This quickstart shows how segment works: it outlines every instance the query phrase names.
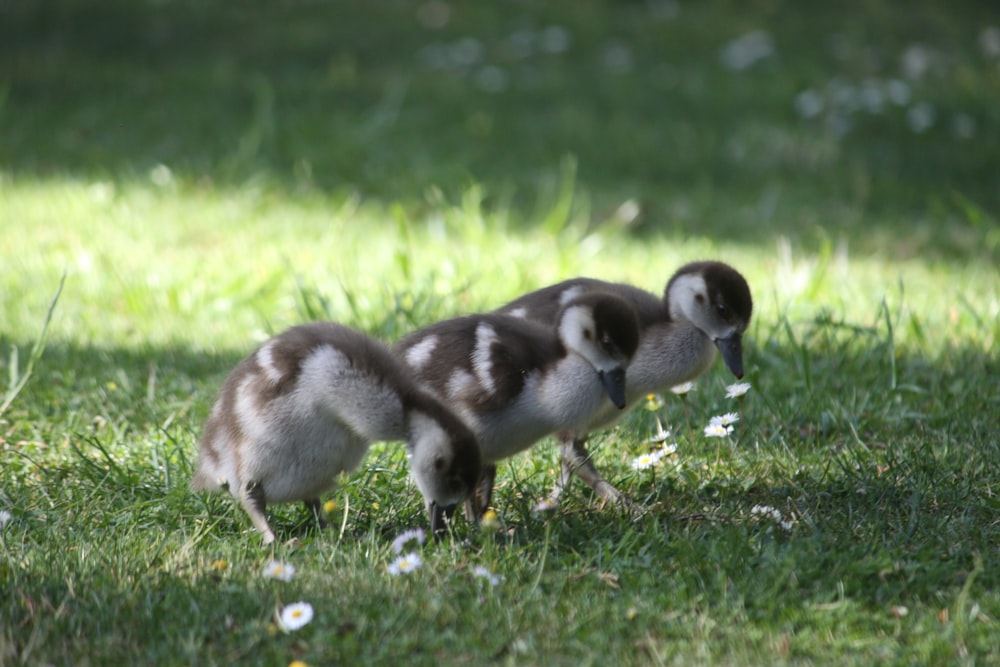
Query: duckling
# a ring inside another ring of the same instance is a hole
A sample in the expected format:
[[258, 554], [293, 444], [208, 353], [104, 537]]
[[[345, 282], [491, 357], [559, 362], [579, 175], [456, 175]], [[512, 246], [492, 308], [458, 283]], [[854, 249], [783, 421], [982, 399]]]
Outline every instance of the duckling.
[[466, 517], [477, 520], [490, 503], [497, 462], [526, 449], [545, 436], [561, 431], [584, 431], [592, 415], [607, 404], [612, 411], [626, 406], [626, 369], [639, 343], [637, 315], [625, 300], [613, 294], [594, 292], [565, 301], [550, 326], [497, 313], [466, 316], [437, 323], [399, 340], [392, 351], [409, 366], [418, 382], [454, 410], [471, 427], [481, 447], [483, 470], [475, 496], [466, 502]]
[[356, 470], [373, 440], [406, 440], [413, 479], [424, 497], [434, 532], [441, 530], [443, 520], [473, 490], [480, 472], [480, 452], [473, 434], [455, 415], [415, 384], [386, 346], [355, 330], [333, 323], [319, 322], [293, 327], [266, 342], [234, 369], [225, 382], [205, 426], [192, 485], [193, 490], [227, 489], [239, 500], [267, 544], [276, 538], [265, 516], [266, 504], [300, 500], [319, 517], [319, 496], [333, 487], [337, 474]]
[[[694, 378], [708, 370], [719, 351], [727, 368], [739, 379], [744, 375], [742, 336], [751, 318], [752, 300], [748, 284], [741, 274], [727, 264], [715, 260], [684, 264], [668, 281], [662, 298], [630, 285], [583, 278], [568, 280], [522, 296], [496, 311], [543, 323], [552, 322], [563, 303], [594, 291], [615, 293], [631, 304], [639, 318], [640, 342], [628, 373], [625, 402], [632, 407], [650, 393], [657, 393]], [[608, 409], [602, 405], [593, 413], [584, 429], [560, 432], [562, 463], [559, 481], [544, 505], [554, 507], [575, 473], [604, 500], [631, 506], [622, 494], [599, 475], [589, 458], [585, 445], [588, 432], [612, 424], [628, 411]]]

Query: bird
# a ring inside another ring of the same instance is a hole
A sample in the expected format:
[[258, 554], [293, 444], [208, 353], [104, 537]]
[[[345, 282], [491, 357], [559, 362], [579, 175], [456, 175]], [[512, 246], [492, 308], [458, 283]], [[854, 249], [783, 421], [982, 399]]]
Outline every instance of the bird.
[[268, 340], [235, 367], [224, 383], [205, 424], [191, 486], [195, 490], [227, 490], [239, 500], [266, 544], [276, 540], [265, 514], [266, 504], [302, 501], [319, 518], [320, 496], [334, 486], [336, 475], [358, 468], [372, 441], [406, 440], [413, 480], [424, 497], [434, 533], [443, 529], [444, 521], [474, 488], [480, 473], [480, 451], [474, 435], [459, 418], [427, 392], [419, 388], [385, 344], [358, 331], [333, 322], [317, 322], [294, 326]]
[[[662, 297], [632, 285], [585, 278], [570, 279], [526, 294], [499, 308], [497, 312], [544, 324], [553, 322], [562, 304], [592, 292], [617, 294], [632, 306], [639, 319], [640, 343], [629, 368], [626, 389], [626, 404], [629, 409], [646, 397], [695, 378], [709, 369], [720, 352], [727, 368], [740, 380], [744, 374], [742, 337], [751, 319], [753, 306], [749, 285], [743, 276], [731, 266], [719, 261], [695, 261], [683, 265], [669, 278]], [[632, 504], [597, 472], [586, 449], [587, 435], [620, 419], [629, 410], [612, 410], [603, 405], [591, 415], [585, 428], [564, 430], [558, 434], [562, 459], [559, 479], [552, 493], [539, 507], [554, 508], [575, 474], [604, 500], [628, 507]]]
[[611, 411], [626, 406], [626, 370], [639, 342], [637, 315], [624, 299], [609, 293], [593, 292], [565, 302], [549, 325], [497, 313], [468, 315], [438, 322], [402, 338], [391, 349], [409, 367], [416, 381], [444, 402], [471, 428], [480, 446], [483, 467], [477, 490], [465, 503], [466, 517], [475, 522], [490, 505], [497, 462], [523, 451], [542, 438], [559, 431], [584, 429], [592, 414], [606, 404]]

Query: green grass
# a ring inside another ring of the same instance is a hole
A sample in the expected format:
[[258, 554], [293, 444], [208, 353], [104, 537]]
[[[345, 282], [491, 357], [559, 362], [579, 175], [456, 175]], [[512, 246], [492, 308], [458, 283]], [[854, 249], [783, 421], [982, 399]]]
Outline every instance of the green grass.
[[[988, 27], [1000, 28], [985, 2], [934, 3], [642, 2], [455, 3], [443, 28], [426, 27], [410, 2], [134, 3], [6, 3], [0, 14], [0, 393], [13, 399], [0, 416], [0, 509], [12, 516], [0, 530], [0, 664], [338, 664], [965, 664], [999, 663], [1000, 582], [995, 565], [1000, 535], [1000, 366], [995, 351], [1000, 331], [1000, 56], [990, 51]], [[378, 445], [336, 492], [332, 530], [314, 531], [297, 505], [272, 508], [279, 545], [266, 549], [230, 497], [191, 494], [187, 487], [201, 427], [225, 374], [263, 338], [301, 320], [329, 317], [389, 340], [436, 319], [497, 306], [529, 289], [580, 274], [632, 282], [658, 292], [680, 263], [709, 256], [733, 263], [748, 277], [756, 303], [745, 358], [753, 389], [738, 406], [722, 390], [730, 380], [719, 363], [684, 401], [668, 395], [661, 415], [674, 431], [678, 453], [650, 472], [630, 468], [656, 427], [653, 415], [640, 409], [590, 445], [600, 471], [650, 511], [634, 519], [604, 508], [578, 483], [551, 517], [530, 512], [556, 479], [557, 453], [549, 441], [501, 466], [496, 501], [501, 527], [492, 533], [458, 522], [452, 537], [420, 548], [425, 566], [404, 578], [387, 574], [393, 537], [426, 521], [398, 444]], [[905, 79], [911, 100], [871, 114], [846, 97], [811, 119], [796, 114], [795, 96], [809, 88], [824, 94]], [[777, 52], [743, 72], [720, 66], [719, 48], [755, 28], [770, 32]], [[518, 54], [518, 43], [555, 24], [571, 35], [567, 52]], [[298, 633], [276, 631], [275, 610], [298, 599], [311, 602], [317, 616]], [[700, 431], [710, 416], [738, 409], [742, 417], [729, 441], [707, 439]], [[427, 66], [471, 35], [483, 52], [471, 65]], [[297, 566], [289, 584], [260, 576], [272, 556]], [[934, 123], [921, 133], [906, 118], [921, 101], [934, 105]], [[931, 54], [921, 78], [904, 76], [905, 53]], [[753, 514], [755, 505], [776, 507], [792, 525], [788, 531]], [[495, 588], [471, 573], [481, 564], [504, 578]], [[51, 320], [45, 314], [66, 274]]]

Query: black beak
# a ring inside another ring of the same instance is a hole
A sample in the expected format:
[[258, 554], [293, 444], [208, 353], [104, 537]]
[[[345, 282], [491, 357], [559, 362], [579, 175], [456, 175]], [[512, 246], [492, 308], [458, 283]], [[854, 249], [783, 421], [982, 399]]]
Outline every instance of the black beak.
[[452, 505], [444, 508], [435, 501], [431, 501], [429, 508], [431, 528], [432, 535], [437, 536], [446, 531], [447, 524], [451, 519], [456, 509], [456, 505]]
[[724, 338], [716, 339], [714, 342], [721, 353], [723, 360], [727, 367], [734, 375], [738, 379], [742, 379], [744, 374], [742, 346], [742, 338], [740, 333], [734, 333]]
[[625, 370], [621, 368], [617, 368], [607, 372], [600, 371], [599, 374], [607, 394], [617, 408], [622, 409], [626, 406], [626, 396], [625, 385], [626, 379]]

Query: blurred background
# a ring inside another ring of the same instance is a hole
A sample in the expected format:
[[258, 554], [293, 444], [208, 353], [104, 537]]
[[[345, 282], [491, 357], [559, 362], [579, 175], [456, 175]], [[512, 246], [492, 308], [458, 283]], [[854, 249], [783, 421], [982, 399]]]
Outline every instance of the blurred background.
[[200, 0], [6, 0], [0, 4], [0, 169], [5, 179], [67, 179], [116, 184], [138, 182], [206, 189], [262, 187], [290, 194], [400, 202], [409, 220], [475, 186], [485, 208], [504, 211], [516, 225], [538, 226], [560, 201], [592, 227], [613, 224], [635, 233], [766, 245], [786, 236], [807, 248], [848, 241], [853, 251], [894, 257], [997, 258], [1000, 199], [1000, 11], [995, 1], [863, 0], [836, 3], [789, 0], [683, 2], [679, 0], [580, 0], [468, 2], [275, 0], [267, 2], [207, 2]]

